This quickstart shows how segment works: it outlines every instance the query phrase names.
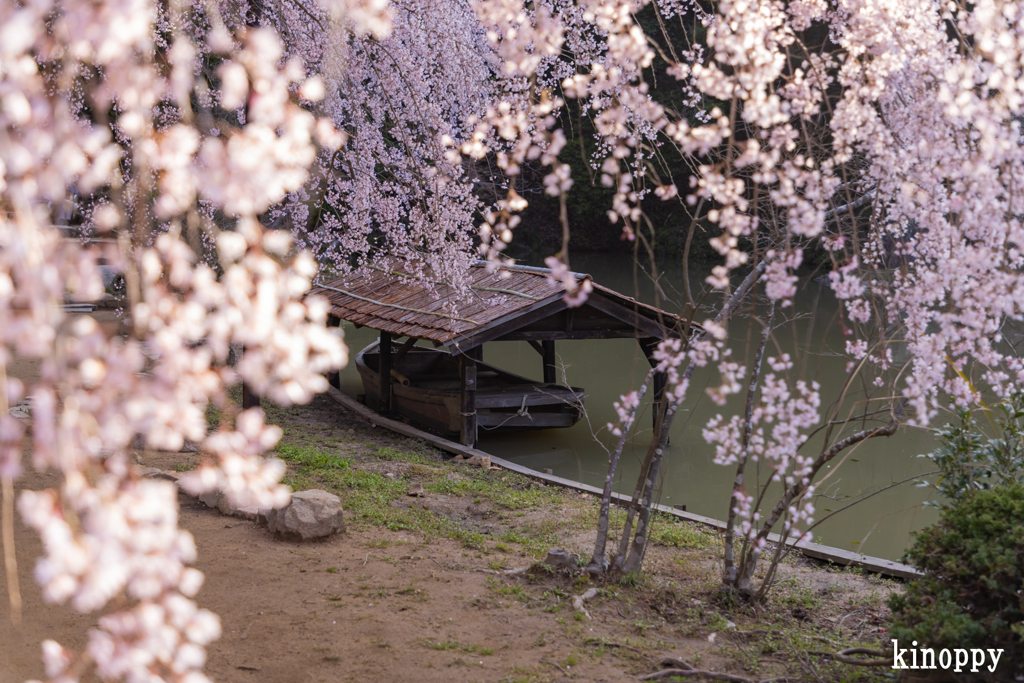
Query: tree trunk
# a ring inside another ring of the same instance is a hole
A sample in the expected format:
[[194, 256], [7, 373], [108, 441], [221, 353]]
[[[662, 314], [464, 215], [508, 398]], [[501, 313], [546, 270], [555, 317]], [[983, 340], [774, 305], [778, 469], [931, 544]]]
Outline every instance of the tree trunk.
[[650, 458], [651, 463], [644, 481], [644, 491], [642, 501], [640, 505], [636, 531], [629, 554], [622, 563], [622, 571], [626, 573], [639, 571], [645, 554], [647, 538], [649, 534], [650, 519], [654, 493], [657, 482], [657, 477], [667, 444], [670, 430], [676, 410], [677, 404], [669, 405], [664, 402], [662, 410], [663, 414], [658, 421], [658, 426], [650, 450], [654, 452]]
[[[760, 344], [757, 350], [749, 382], [744, 415], [744, 426], [741, 445], [742, 449], [738, 461], [732, 496], [730, 503], [724, 542], [724, 558], [723, 581], [726, 585], [734, 585], [738, 579], [734, 548], [735, 541], [736, 503], [736, 495], [743, 487], [745, 467], [749, 458], [748, 448], [752, 425], [754, 399], [759, 383], [765, 349], [770, 336], [776, 303], [772, 300], [764, 327]], [[746, 539], [744, 539], [744, 546], [741, 555], [741, 563], [745, 558], [747, 547]]]
[[[642, 563], [650, 527], [650, 513], [658, 471], [667, 445], [668, 437], [679, 404], [667, 395], [660, 408], [663, 414], [658, 421], [645, 460], [642, 466], [619, 544], [619, 548], [612, 565], [613, 569], [625, 572], [638, 571]], [[763, 259], [746, 277], [724, 305], [714, 321], [719, 324], [729, 319], [738, 305], [747, 295], [763, 274], [768, 263]], [[696, 366], [689, 362], [681, 381], [689, 383]], [[631, 548], [629, 540], [638, 511], [640, 515], [635, 536]], [[702, 337], [707, 332], [702, 332], [694, 338]]]
[[[608, 534], [612, 486], [618, 462], [629, 432], [628, 428], [623, 430], [614, 449], [609, 454], [609, 464], [602, 496], [598, 522], [597, 537], [593, 554], [590, 563], [603, 571], [607, 569], [606, 548]], [[655, 374], [653, 367], [648, 373], [643, 384], [638, 391], [638, 405], [643, 398]], [[636, 407], [631, 414], [635, 424]]]

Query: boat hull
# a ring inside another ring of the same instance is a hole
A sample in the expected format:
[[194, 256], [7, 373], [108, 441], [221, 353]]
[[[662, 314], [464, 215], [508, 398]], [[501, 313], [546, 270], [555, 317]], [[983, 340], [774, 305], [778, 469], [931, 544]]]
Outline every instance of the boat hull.
[[[478, 429], [486, 431], [510, 431], [570, 427], [581, 419], [584, 397], [583, 389], [533, 381], [477, 361], [476, 413]], [[391, 411], [444, 436], [455, 436], [461, 434], [461, 387], [457, 359], [444, 352], [422, 347], [412, 347], [400, 360], [395, 370], [400, 379], [393, 378], [391, 385]], [[356, 355], [356, 366], [363, 383], [367, 405], [376, 408], [380, 407], [379, 344], [375, 342]]]

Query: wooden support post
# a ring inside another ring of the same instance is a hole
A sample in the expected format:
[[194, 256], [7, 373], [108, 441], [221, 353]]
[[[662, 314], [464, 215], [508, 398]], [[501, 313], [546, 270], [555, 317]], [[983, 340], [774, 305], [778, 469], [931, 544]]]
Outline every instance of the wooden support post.
[[[341, 385], [340, 380], [340, 368], [339, 370], [327, 373], [327, 378], [330, 385], [340, 390]], [[329, 314], [328, 319], [328, 327], [335, 326], [341, 329], [343, 322], [339, 317]]]
[[416, 343], [417, 339], [418, 338], [410, 337], [402, 345], [394, 356], [392, 366], [394, 370], [397, 367], [402, 359]]
[[653, 376], [653, 391], [654, 391], [652, 408], [653, 414], [653, 426], [656, 430], [658, 426], [658, 421], [660, 414], [661, 404], [663, 400], [667, 382], [667, 373], [659, 372]]
[[543, 356], [543, 382], [551, 384], [557, 383], [555, 345], [554, 340], [542, 340]]
[[[664, 395], [667, 383], [667, 373], [655, 373], [653, 380], [653, 396], [652, 411], [653, 415], [652, 420], [653, 427], [657, 429], [661, 405]], [[657, 362], [654, 358], [654, 353], [660, 340], [653, 337], [644, 337], [637, 339], [641, 347], [652, 368], [656, 366]]]
[[259, 395], [255, 394], [247, 384], [243, 383], [242, 388], [242, 406], [243, 410], [260, 406], [260, 399]]
[[380, 332], [379, 353], [379, 385], [378, 389], [380, 398], [378, 406], [378, 412], [385, 414], [389, 413], [391, 409], [391, 385], [392, 379], [391, 375], [392, 365], [392, 338], [390, 332]]
[[477, 367], [475, 361], [466, 354], [459, 355], [460, 363], [461, 387], [461, 438], [462, 444], [471, 447], [475, 447], [477, 436], [477, 409], [476, 404], [477, 382]]

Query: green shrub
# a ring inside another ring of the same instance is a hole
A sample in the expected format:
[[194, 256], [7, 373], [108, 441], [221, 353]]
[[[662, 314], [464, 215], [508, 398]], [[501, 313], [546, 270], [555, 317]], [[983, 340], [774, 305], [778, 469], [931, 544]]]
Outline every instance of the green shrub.
[[[940, 443], [938, 449], [926, 455], [939, 467], [940, 479], [932, 486], [950, 501], [958, 502], [971, 492], [1014, 482], [1024, 482], [1024, 394], [1018, 393], [992, 410], [986, 409], [994, 436], [985, 435], [969, 410], [957, 408], [958, 423], [950, 423], [935, 431]], [[942, 507], [937, 501], [935, 506]]]
[[908, 583], [906, 593], [894, 595], [888, 603], [892, 611], [890, 635], [904, 644], [915, 640], [937, 650], [941, 648], [988, 648], [1005, 650], [995, 675], [997, 680], [1014, 680], [1014, 676], [1024, 674], [1024, 486], [1015, 483], [972, 492], [955, 505], [944, 509], [937, 524], [919, 533], [907, 555], [909, 561], [924, 572], [924, 576]]

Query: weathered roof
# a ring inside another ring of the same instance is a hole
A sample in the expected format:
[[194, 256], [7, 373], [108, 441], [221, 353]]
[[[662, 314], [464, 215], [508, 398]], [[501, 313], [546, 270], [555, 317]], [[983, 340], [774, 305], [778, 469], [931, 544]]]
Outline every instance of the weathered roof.
[[685, 322], [676, 316], [593, 283], [589, 275], [573, 273], [579, 283], [590, 279], [593, 291], [584, 307], [571, 310], [563, 299], [564, 285], [549, 279], [549, 269], [518, 266], [504, 268], [508, 276], [488, 272], [485, 262], [476, 262], [469, 271], [469, 294], [453, 302], [460, 295], [455, 288], [438, 281], [427, 283], [397, 267], [369, 269], [358, 275], [350, 275], [314, 287], [311, 293], [326, 297], [331, 302], [331, 313], [341, 319], [395, 335], [429, 340], [458, 353], [495, 339], [562, 339], [678, 336]]

